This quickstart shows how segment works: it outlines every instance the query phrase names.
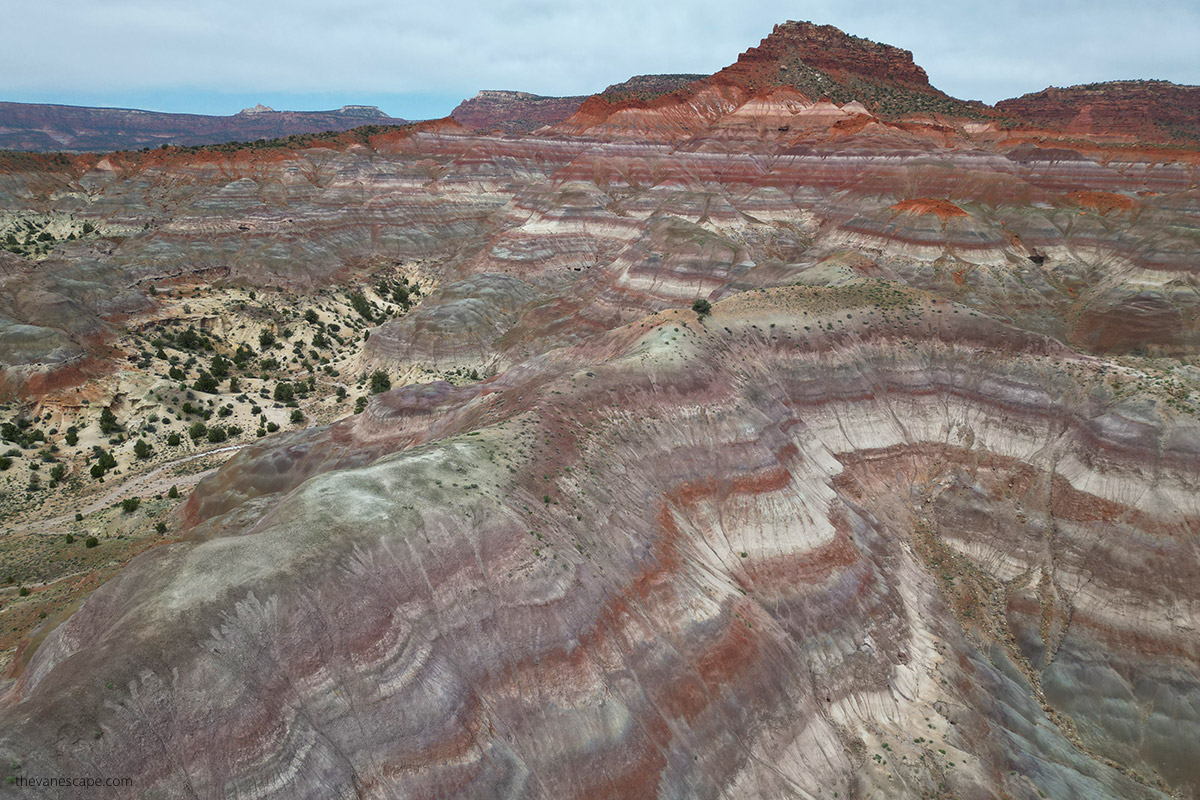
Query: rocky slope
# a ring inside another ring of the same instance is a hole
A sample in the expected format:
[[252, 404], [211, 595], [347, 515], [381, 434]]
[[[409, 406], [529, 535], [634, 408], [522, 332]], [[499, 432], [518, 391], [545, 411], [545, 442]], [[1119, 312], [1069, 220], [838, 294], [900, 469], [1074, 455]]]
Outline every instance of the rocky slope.
[[[451, 117], [467, 128], [478, 132], [529, 133], [544, 127], [561, 123], [577, 111], [587, 96], [548, 97], [515, 91], [485, 90], [459, 104], [451, 113]], [[611, 102], [630, 99], [647, 100], [675, 91], [707, 76], [699, 75], [640, 75], [606, 88], [599, 96]]]
[[570, 116], [586, 97], [547, 97], [517, 91], [485, 90], [462, 102], [451, 112], [451, 116], [465, 127], [480, 132], [528, 133], [545, 126], [558, 123]]
[[1177, 699], [1198, 693], [1195, 632], [1200, 427], [1106, 393], [1103, 365], [957, 306], [875, 281], [835, 289], [790, 288], [730, 298], [709, 317], [671, 311], [534, 361], [467, 390], [433, 386], [381, 395], [361, 417], [245, 452], [191, 498], [192, 538], [139, 557], [39, 649], [13, 688], [1, 748], [30, 775], [102, 765], [154, 795], [211, 797], [448, 796], [869, 796], [881, 791], [902, 796], [1152, 797], [1197, 783], [1196, 721]]
[[1062, 88], [1052, 87], [1039, 92], [999, 102], [997, 108], [1033, 125], [1075, 133], [1119, 137], [1131, 140], [1169, 141], [1184, 140], [1194, 144], [1200, 137], [1200, 87], [1179, 85], [1165, 81], [1119, 81]]
[[[202, 480], [171, 517], [180, 533], [139, 554], [74, 613], [32, 626], [0, 691], [0, 753], [14, 797], [46, 796], [18, 778], [55, 774], [131, 776], [144, 797], [1184, 798], [1200, 796], [1200, 301], [1194, 281], [1200, 242], [1200, 153], [1192, 148], [984, 117], [935, 91], [904, 51], [791, 22], [723, 73], [678, 87], [657, 79], [588, 102], [569, 120], [533, 135], [480, 135], [453, 121], [244, 150], [8, 158], [0, 171], [0, 220], [22, 236], [0, 263], [0, 348], [6, 392], [43, 414], [81, 413], [71, 392], [122, 375], [120, 327], [202, 320], [200, 292], [166, 302], [154, 289], [204, 285], [237, 299], [236, 334], [252, 291], [277, 293], [298, 312], [279, 317], [297, 356], [271, 373], [261, 359], [233, 377], [315, 375], [334, 296], [358, 292], [370, 319], [339, 330], [360, 350], [341, 370], [392, 376], [394, 386], [334, 423], [262, 438]], [[382, 312], [401, 264], [426, 286], [419, 303]], [[817, 95], [789, 70], [845, 88], [872, 85], [859, 96]], [[1, 596], [15, 610], [32, 601], [10, 589]]]
[[141, 110], [0, 102], [0, 149], [31, 151], [100, 152], [168, 145], [193, 145], [275, 138], [301, 134], [348, 130], [368, 123], [398, 125], [406, 121], [391, 118], [373, 106], [345, 106], [338, 110], [308, 112], [276, 111], [261, 105], [230, 116], [216, 116], [155, 112]]

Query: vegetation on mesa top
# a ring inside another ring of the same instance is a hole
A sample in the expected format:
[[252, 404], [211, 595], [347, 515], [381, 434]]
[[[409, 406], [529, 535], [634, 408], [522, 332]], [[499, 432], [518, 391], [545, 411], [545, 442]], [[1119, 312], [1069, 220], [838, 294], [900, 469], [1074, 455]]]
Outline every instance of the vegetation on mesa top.
[[[340, 145], [351, 144], [368, 144], [371, 137], [386, 133], [409, 130], [417, 123], [411, 123], [403, 125], [390, 125], [370, 124], [344, 131], [330, 131], [308, 134], [295, 134], [290, 136], [242, 142], [237, 141], [206, 145], [163, 145], [158, 149], [189, 153], [207, 152], [224, 153], [231, 153], [243, 150], [278, 149], [299, 150], [318, 144]], [[152, 148], [142, 148], [139, 152], [149, 152]]]
[[386, 133], [410, 130], [417, 122], [401, 125], [370, 124], [343, 131], [329, 131], [249, 141], [234, 141], [205, 145], [180, 145], [164, 144], [156, 148], [144, 147], [137, 149], [88, 154], [44, 153], [14, 150], [0, 150], [0, 173], [6, 168], [12, 170], [37, 170], [69, 168], [79, 164], [89, 164], [100, 156], [124, 154], [137, 155], [158, 151], [177, 153], [210, 153], [229, 154], [245, 151], [270, 150], [298, 150], [319, 145], [335, 147], [340, 145], [359, 144], [369, 145], [371, 137]]

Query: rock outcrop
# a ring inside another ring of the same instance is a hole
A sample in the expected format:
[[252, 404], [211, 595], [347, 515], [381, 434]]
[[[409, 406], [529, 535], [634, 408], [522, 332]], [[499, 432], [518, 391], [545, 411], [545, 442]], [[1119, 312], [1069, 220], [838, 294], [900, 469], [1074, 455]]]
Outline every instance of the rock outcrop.
[[558, 132], [600, 138], [624, 137], [675, 140], [695, 136], [752, 98], [770, 97], [780, 89], [795, 91], [810, 103], [825, 100], [841, 105], [852, 102], [875, 114], [890, 118], [934, 113], [985, 117], [989, 110], [982, 104], [956, 100], [930, 86], [925, 71], [914, 63], [911, 52], [846, 34], [834, 27], [791, 21], [779, 25], [757, 46], [740, 55], [737, 62], [709, 77], [690, 81], [670, 93], [623, 91], [616, 87], [586, 100], [575, 114], [553, 129]]
[[1107, 137], [1129, 141], [1185, 141], [1193, 144], [1200, 140], [1200, 86], [1180, 85], [1165, 81], [1142, 80], [1098, 83], [1062, 88], [1054, 87], [997, 103], [997, 109], [1033, 126], [1079, 134]]
[[481, 132], [528, 133], [543, 127], [559, 123], [576, 111], [586, 97], [549, 97], [514, 91], [485, 90], [462, 102], [451, 112], [451, 116], [469, 129]]

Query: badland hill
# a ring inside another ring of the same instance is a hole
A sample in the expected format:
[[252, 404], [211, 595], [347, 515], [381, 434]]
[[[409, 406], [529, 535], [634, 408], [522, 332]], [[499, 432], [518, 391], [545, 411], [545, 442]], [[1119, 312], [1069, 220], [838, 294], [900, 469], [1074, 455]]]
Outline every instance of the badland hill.
[[[991, 108], [940, 93], [908, 52], [807, 23], [786, 23], [715, 76], [648, 77], [571, 104], [495, 93], [464, 104], [454, 119], [220, 146], [85, 155], [7, 154], [0, 158], [0, 385], [6, 401], [0, 469], [0, 644], [6, 663], [0, 703], [0, 795], [48, 797], [26, 779], [49, 775], [130, 777], [143, 797], [700, 798], [1185, 798], [1200, 792], [1200, 150], [1177, 88], [1132, 83], [1052, 92]], [[128, 797], [129, 787], [97, 787], [89, 797]]]

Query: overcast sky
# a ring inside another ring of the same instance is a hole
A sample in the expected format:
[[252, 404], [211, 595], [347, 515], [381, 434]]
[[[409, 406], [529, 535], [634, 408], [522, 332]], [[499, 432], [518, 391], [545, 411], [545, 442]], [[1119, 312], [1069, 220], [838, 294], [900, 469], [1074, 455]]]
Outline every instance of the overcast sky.
[[1191, 0], [994, 0], [988, 3], [917, 0], [516, 0], [439, 0], [421, 3], [359, 0], [53, 0], [49, 5], [19, 0], [0, 0], [7, 35], [0, 51], [0, 100], [100, 105], [227, 115], [259, 101], [278, 109], [319, 109], [354, 103], [376, 104], [392, 115], [411, 119], [440, 116], [480, 89], [517, 89], [551, 95], [589, 94], [637, 73], [711, 73], [730, 63], [785, 19], [806, 19], [911, 50], [935, 86], [955, 96], [991, 102], [1042, 88], [1124, 78], [1159, 78], [1200, 85], [1200, 1]]

